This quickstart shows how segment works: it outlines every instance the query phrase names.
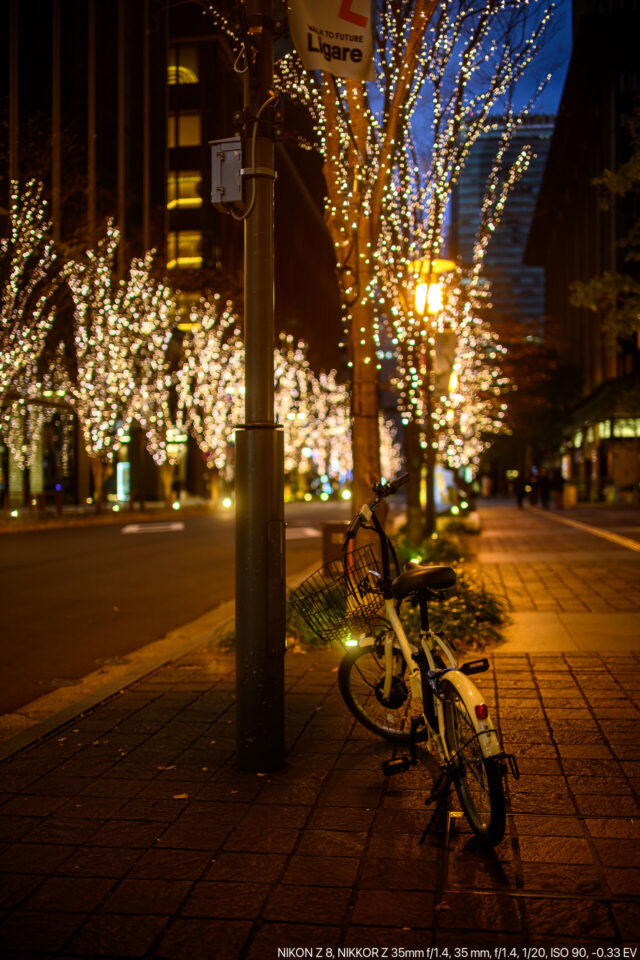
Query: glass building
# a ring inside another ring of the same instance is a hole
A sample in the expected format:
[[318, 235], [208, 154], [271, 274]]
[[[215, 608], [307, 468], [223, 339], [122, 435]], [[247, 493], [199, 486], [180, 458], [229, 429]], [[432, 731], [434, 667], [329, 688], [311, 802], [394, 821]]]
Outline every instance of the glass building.
[[[485, 256], [483, 275], [491, 284], [492, 321], [497, 325], [513, 321], [528, 325], [530, 336], [538, 336], [544, 317], [544, 271], [541, 267], [523, 266], [523, 256], [553, 129], [554, 118], [550, 116], [531, 116], [526, 118], [514, 135], [503, 162], [505, 175], [525, 145], [532, 146], [532, 160], [523, 175], [510, 191], [501, 220], [490, 239]], [[504, 121], [497, 116], [494, 126], [477, 139], [471, 149], [453, 195], [451, 234], [452, 252], [462, 265], [470, 266], [480, 223], [483, 200], [504, 127]]]

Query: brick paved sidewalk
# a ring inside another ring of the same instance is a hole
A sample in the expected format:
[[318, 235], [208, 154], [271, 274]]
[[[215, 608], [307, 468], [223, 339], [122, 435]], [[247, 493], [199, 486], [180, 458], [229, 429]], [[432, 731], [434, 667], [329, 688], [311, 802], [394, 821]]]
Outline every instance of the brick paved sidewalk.
[[640, 650], [640, 553], [610, 542], [584, 530], [579, 530], [559, 522], [567, 512], [552, 515], [542, 510], [518, 510], [515, 506], [484, 504], [481, 509], [482, 533], [476, 550], [485, 582], [492, 591], [507, 598], [513, 614], [513, 627], [506, 633], [509, 649], [514, 652], [537, 651], [577, 651], [605, 650], [622, 653]]
[[1, 889], [0, 956], [217, 958], [276, 958], [278, 947], [377, 946], [419, 951], [431, 945], [494, 946], [637, 944], [640, 939], [640, 746], [637, 738], [640, 673], [639, 657], [495, 655], [481, 685], [502, 724], [507, 747], [519, 754], [522, 777], [509, 783], [511, 811], [506, 839], [493, 854], [480, 851], [459, 817], [421, 847], [416, 843], [426, 822], [424, 796], [432, 774], [424, 767], [387, 781], [379, 768], [390, 749], [351, 720], [337, 693], [335, 653], [292, 655], [287, 658], [288, 764], [282, 772], [262, 776], [238, 773], [233, 766], [234, 734], [233, 659], [205, 648], [161, 669], [0, 766]]
[[[491, 655], [492, 670], [478, 679], [504, 734], [506, 748], [519, 755], [521, 780], [510, 779], [507, 835], [495, 852], [481, 852], [457, 810], [422, 847], [417, 842], [429, 816], [423, 802], [434, 775], [430, 764], [387, 781], [379, 767], [391, 749], [352, 720], [338, 695], [336, 652], [287, 655], [287, 767], [276, 774], [248, 775], [235, 770], [234, 658], [204, 646], [157, 670], [0, 765], [0, 958], [110, 958], [141, 957], [179, 960], [273, 960], [286, 948], [381, 948], [398, 957], [427, 957], [427, 947], [515, 948], [510, 960], [532, 960], [522, 952], [526, 945], [597, 949], [610, 945], [640, 946], [640, 744], [637, 731], [640, 700], [640, 653], [606, 649], [607, 632], [600, 631], [597, 652], [544, 652], [543, 642], [517, 653], [510, 642]], [[494, 513], [480, 539], [480, 556], [489, 574], [502, 577], [517, 553], [524, 564], [562, 563], [587, 556], [560, 530], [555, 558], [531, 560], [530, 544], [539, 518], [523, 518], [521, 528], [505, 513]], [[534, 605], [558, 586], [554, 573], [528, 589]], [[633, 562], [619, 554], [608, 557], [602, 581]], [[535, 608], [519, 615], [557, 618], [574, 614]], [[589, 579], [572, 588], [579, 599], [590, 591]], [[584, 611], [580, 616], [598, 619], [603, 613]], [[606, 617], [628, 616], [612, 609]]]

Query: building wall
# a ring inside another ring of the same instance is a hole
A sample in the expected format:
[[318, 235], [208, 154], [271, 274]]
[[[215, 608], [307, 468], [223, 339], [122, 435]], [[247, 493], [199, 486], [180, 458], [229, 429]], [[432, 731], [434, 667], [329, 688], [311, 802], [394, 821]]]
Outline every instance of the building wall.
[[[13, 101], [18, 109], [6, 114], [10, 143], [0, 146], [0, 208], [7, 205], [11, 155], [15, 157], [13, 175], [43, 179], [52, 205], [55, 234], [69, 253], [85, 250], [103, 235], [105, 218], [113, 216], [121, 230], [120, 270], [134, 257], [155, 246], [175, 287], [184, 292], [185, 301], [212, 291], [231, 298], [242, 317], [243, 263], [243, 226], [210, 205], [210, 141], [235, 134], [233, 112], [242, 106], [242, 77], [233, 72], [234, 56], [225, 41], [211, 32], [211, 23], [199, 5], [166, 0], [6, 0], [0, 7], [0, 103]], [[276, 224], [276, 326], [311, 342], [310, 358], [315, 369], [340, 364], [338, 345], [342, 334], [333, 249], [322, 221], [323, 185], [320, 160], [294, 147], [297, 117], [287, 116], [290, 145], [277, 147]], [[130, 451], [132, 488], [155, 498], [157, 485], [155, 469], [149, 458], [140, 460], [136, 440]], [[74, 476], [64, 478], [67, 497], [83, 503], [88, 495], [88, 475], [74, 458]], [[201, 493], [200, 469], [190, 469], [194, 492]], [[108, 492], [115, 492], [115, 475], [109, 482]], [[13, 470], [11, 489], [18, 483]]]
[[581, 12], [575, 23], [573, 52], [526, 253], [527, 262], [546, 268], [546, 309], [559, 331], [559, 347], [564, 357], [577, 365], [581, 374], [581, 400], [566, 423], [565, 461], [584, 496], [594, 499], [605, 496], [607, 489], [623, 493], [633, 487], [637, 496], [640, 467], [637, 442], [617, 428], [626, 421], [640, 424], [640, 398], [634, 398], [633, 383], [640, 375], [640, 355], [637, 338], [614, 336], [604, 328], [599, 313], [570, 306], [570, 284], [608, 272], [629, 271], [618, 242], [629, 228], [629, 199], [611, 197], [608, 209], [603, 209], [600, 194], [591, 182], [606, 169], [616, 170], [631, 155], [627, 124], [640, 88], [636, 40], [640, 27], [637, 3], [621, 1], [615, 4], [587, 4], [590, 14]]
[[[492, 318], [499, 323], [514, 319], [537, 330], [544, 317], [544, 271], [538, 266], [523, 266], [523, 255], [553, 128], [553, 118], [530, 116], [515, 134], [504, 161], [505, 170], [509, 168], [525, 145], [533, 146], [532, 162], [510, 193], [500, 222], [491, 237], [485, 256], [483, 274], [491, 283]], [[467, 266], [471, 264], [489, 175], [494, 164], [503, 128], [498, 117], [495, 129], [483, 133], [473, 145], [461, 174], [454, 195], [452, 229], [452, 246], [454, 254]]]

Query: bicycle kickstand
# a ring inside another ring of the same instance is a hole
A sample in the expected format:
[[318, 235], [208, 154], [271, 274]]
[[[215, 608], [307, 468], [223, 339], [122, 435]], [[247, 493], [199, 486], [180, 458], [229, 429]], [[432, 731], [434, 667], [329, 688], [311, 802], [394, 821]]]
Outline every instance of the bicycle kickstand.
[[445, 810], [453, 781], [453, 776], [448, 764], [441, 765], [441, 773], [433, 788], [429, 797], [425, 802], [428, 805], [436, 801], [435, 808], [429, 821], [418, 842], [419, 845], [423, 845], [429, 833], [441, 810]]

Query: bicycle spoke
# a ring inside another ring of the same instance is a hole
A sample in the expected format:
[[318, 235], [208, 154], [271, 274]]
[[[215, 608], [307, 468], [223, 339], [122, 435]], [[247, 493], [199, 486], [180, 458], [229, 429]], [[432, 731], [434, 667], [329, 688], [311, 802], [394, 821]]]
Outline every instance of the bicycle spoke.
[[445, 728], [450, 758], [456, 772], [455, 783], [462, 806], [473, 829], [482, 841], [494, 844], [500, 841], [504, 833], [504, 799], [500, 770], [495, 761], [486, 761], [478, 738], [482, 735], [476, 731], [464, 701], [451, 682], [446, 679], [443, 684], [445, 699]]

